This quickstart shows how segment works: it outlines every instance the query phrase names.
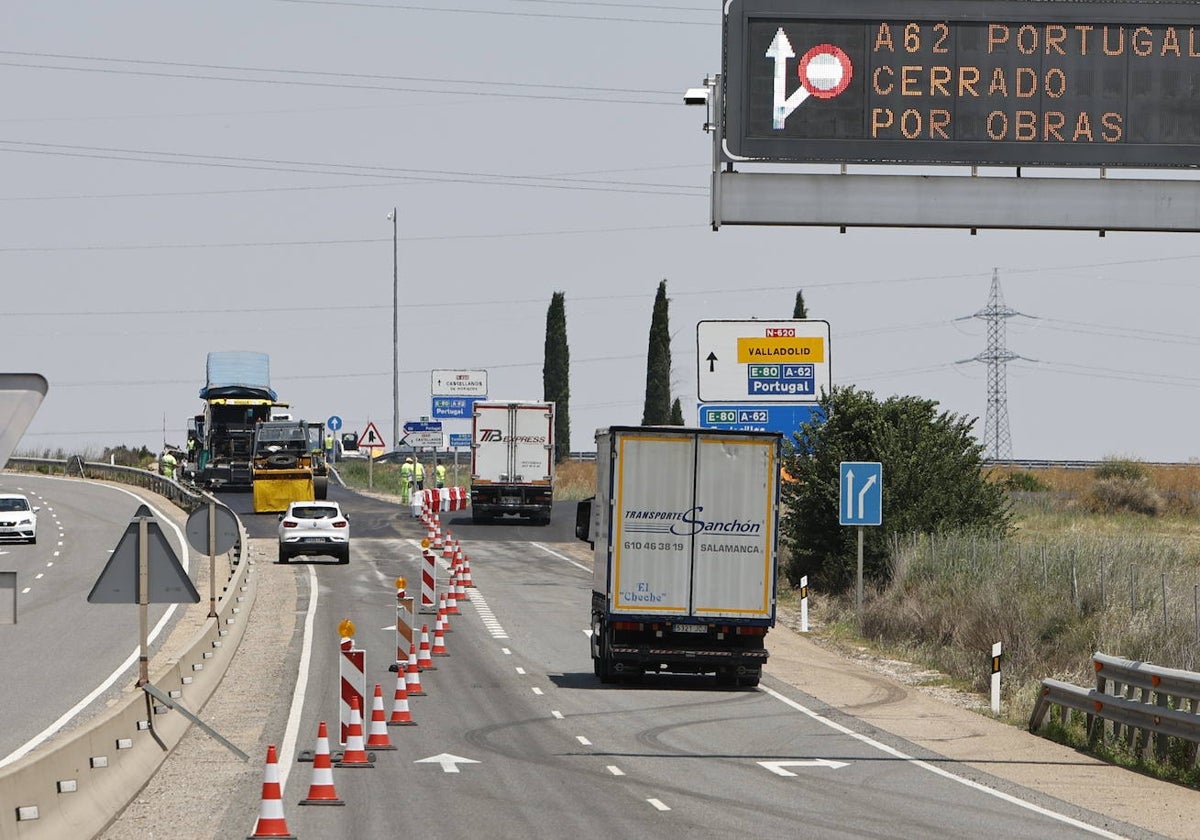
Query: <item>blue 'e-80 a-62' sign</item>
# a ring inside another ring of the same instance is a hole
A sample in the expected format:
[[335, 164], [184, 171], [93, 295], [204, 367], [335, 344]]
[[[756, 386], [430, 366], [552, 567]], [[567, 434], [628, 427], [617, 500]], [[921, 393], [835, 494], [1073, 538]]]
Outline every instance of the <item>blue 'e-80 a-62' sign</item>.
[[748, 384], [748, 395], [804, 396], [809, 397], [815, 396], [815, 366], [811, 364], [748, 364], [747, 368]]

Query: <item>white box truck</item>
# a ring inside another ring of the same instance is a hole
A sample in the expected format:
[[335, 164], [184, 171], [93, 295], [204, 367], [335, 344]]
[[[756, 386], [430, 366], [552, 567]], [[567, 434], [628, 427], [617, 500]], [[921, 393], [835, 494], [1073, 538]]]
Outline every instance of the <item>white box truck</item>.
[[781, 437], [778, 433], [709, 430], [677, 427], [611, 427], [597, 432], [597, 485], [595, 497], [578, 504], [575, 535], [594, 546], [594, 572], [591, 614], [591, 652], [595, 673], [603, 683], [648, 672], [714, 673], [720, 685], [756, 686], [766, 659], [765, 636], [775, 622]]
[[531, 520], [536, 524], [547, 525], [551, 519], [554, 472], [554, 403], [543, 401], [490, 401], [474, 403], [473, 409], [470, 505], [473, 523], [483, 523], [507, 516], [517, 516]]

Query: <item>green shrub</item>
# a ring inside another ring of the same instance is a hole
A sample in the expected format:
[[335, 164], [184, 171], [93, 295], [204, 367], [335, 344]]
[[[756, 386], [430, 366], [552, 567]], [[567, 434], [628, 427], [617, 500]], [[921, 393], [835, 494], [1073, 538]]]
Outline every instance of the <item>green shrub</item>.
[[1088, 509], [1095, 513], [1104, 513], [1108, 514], [1126, 511], [1152, 516], [1156, 516], [1163, 510], [1164, 500], [1150, 485], [1146, 478], [1137, 479], [1114, 477], [1097, 480], [1085, 500]]
[[1098, 480], [1119, 479], [1130, 481], [1148, 480], [1148, 472], [1144, 464], [1132, 459], [1122, 458], [1106, 458], [1102, 464], [1096, 469], [1095, 475]]
[[998, 484], [1006, 490], [1013, 492], [1047, 492], [1052, 488], [1029, 471], [1016, 471], [1004, 477]]

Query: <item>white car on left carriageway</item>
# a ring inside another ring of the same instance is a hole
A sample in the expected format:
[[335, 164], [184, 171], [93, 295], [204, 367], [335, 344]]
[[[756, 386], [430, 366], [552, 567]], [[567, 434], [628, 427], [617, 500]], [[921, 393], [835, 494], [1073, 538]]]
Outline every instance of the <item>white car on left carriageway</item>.
[[16, 539], [31, 543], [36, 543], [37, 521], [37, 513], [41, 508], [32, 505], [27, 497], [21, 494], [3, 493], [0, 497], [0, 540]]

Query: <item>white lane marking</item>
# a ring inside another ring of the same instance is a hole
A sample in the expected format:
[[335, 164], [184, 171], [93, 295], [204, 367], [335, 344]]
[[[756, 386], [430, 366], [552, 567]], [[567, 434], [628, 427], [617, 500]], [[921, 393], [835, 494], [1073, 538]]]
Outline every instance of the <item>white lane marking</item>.
[[794, 777], [798, 775], [786, 769], [788, 767], [823, 767], [831, 769], [838, 769], [848, 766], [848, 763], [829, 759], [805, 759], [803, 760], [759, 761], [758, 764], [776, 775], [787, 777]]
[[[22, 590], [22, 594], [27, 594], [31, 591], [31, 587], [26, 587], [26, 588]], [[0, 762], [0, 766], [3, 766], [3, 762]]]
[[317, 610], [318, 588], [315, 567], [309, 563], [307, 568], [309, 581], [309, 604], [304, 623], [304, 632], [295, 688], [282, 743], [280, 749], [280, 788], [282, 792], [286, 785], [294, 759], [302, 710], [306, 694], [313, 643], [315, 615]]
[[39, 580], [43, 578], [44, 577], [44, 573], [37, 573], [35, 576], [35, 580]]
[[525, 675], [526, 673], [525, 669], [522, 667], [518, 666], [515, 670], [518, 675]]
[[839, 724], [765, 686], [759, 686], [762, 691], [825, 726], [855, 739], [880, 751], [937, 775], [1017, 806], [1110, 840], [1122, 840], [1121, 836], [1045, 808], [955, 774], [923, 760], [916, 759], [898, 750]]
[[584, 736], [576, 736], [577, 741], [584, 746], [591, 746], [592, 744], [588, 738]]
[[551, 715], [555, 718], [559, 720], [564, 720], [564, 715], [560, 711], [556, 710], [552, 710]]
[[509, 637], [482, 596], [477, 589], [472, 589], [468, 598], [475, 606], [485, 627], [493, 638], [500, 639], [508, 639]]
[[535, 686], [535, 687], [532, 688], [532, 692], [536, 695], [540, 695], [539, 696], [543, 695], [543, 692], [541, 688]]
[[670, 807], [669, 807], [659, 800], [655, 798], [651, 798], [646, 800], [650, 804], [655, 808], [660, 811], [671, 811]]
[[507, 648], [501, 648], [501, 652], [505, 655], [512, 655], [511, 649]]
[[534, 547], [568, 563], [586, 572], [592, 573], [592, 569], [548, 547], [536, 542], [530, 542]]
[[613, 776], [624, 776], [625, 774], [620, 768], [615, 765], [610, 765], [606, 768]]

